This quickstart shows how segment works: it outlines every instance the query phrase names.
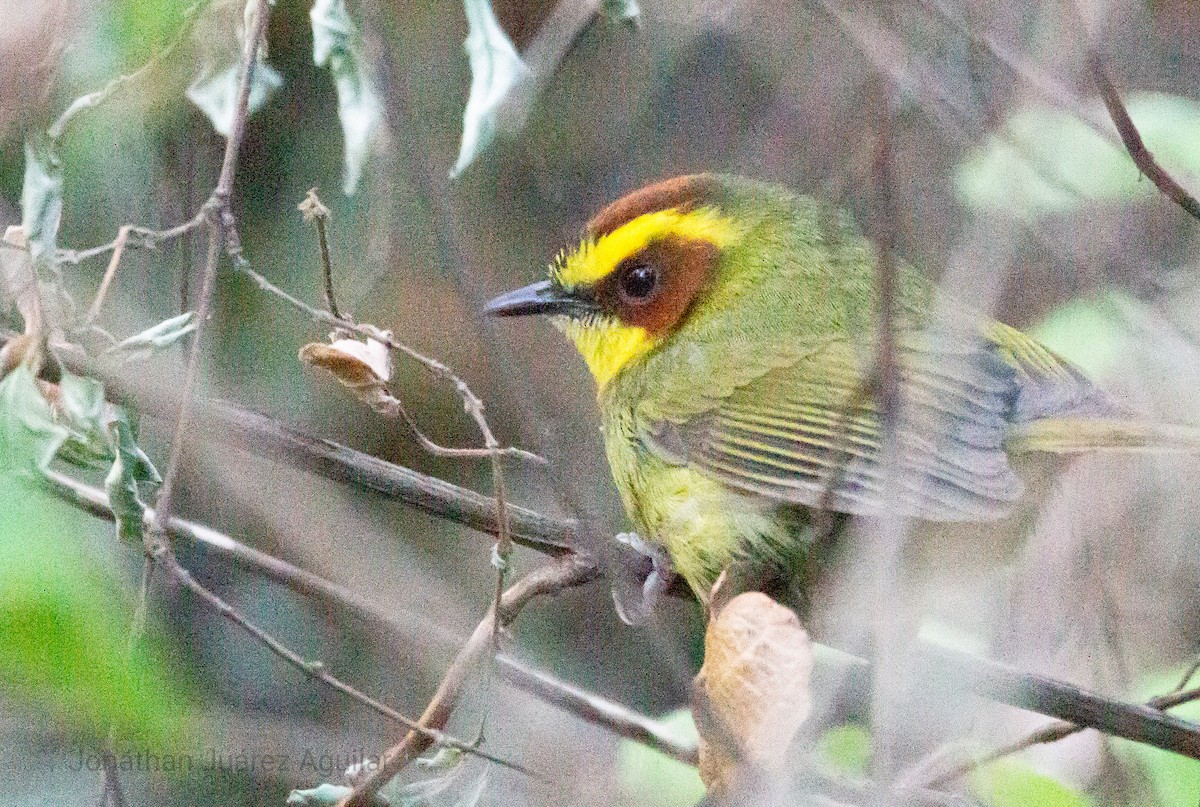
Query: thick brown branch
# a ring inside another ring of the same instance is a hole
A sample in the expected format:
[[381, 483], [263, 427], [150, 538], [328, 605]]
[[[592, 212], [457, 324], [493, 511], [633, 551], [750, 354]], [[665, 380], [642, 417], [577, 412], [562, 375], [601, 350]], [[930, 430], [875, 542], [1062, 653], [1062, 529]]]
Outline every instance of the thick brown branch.
[[1179, 698], [1183, 693], [1168, 695], [1145, 706], [1120, 702], [1055, 679], [1023, 672], [1001, 663], [925, 643], [922, 647], [922, 661], [929, 665], [932, 675], [946, 677], [971, 691], [1020, 708], [1058, 718], [1080, 727], [1096, 729], [1106, 734], [1131, 740], [1200, 760], [1200, 725], [1165, 714], [1160, 709], [1183, 702]]

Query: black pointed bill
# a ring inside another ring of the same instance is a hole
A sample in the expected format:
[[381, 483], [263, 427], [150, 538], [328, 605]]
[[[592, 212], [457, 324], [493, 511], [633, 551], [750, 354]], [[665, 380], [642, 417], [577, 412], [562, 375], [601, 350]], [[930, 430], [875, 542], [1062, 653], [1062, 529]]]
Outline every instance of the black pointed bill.
[[499, 296], [488, 303], [484, 310], [486, 315], [507, 317], [532, 315], [536, 314], [578, 316], [596, 311], [595, 302], [581, 295], [570, 293], [556, 286], [550, 280], [535, 283]]

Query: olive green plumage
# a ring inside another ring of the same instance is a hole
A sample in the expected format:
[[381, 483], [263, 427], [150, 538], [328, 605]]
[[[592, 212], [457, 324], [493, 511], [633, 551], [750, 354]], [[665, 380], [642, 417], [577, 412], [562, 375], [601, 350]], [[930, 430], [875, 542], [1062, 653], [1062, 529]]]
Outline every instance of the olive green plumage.
[[[496, 300], [491, 310], [501, 314], [544, 312], [557, 316], [597, 374], [607, 456], [618, 490], [643, 539], [666, 547], [674, 567], [702, 597], [722, 570], [741, 559], [787, 569], [803, 561], [805, 510], [814, 507], [856, 515], [878, 512], [885, 504], [879, 418], [875, 392], [879, 306], [876, 250], [843, 215], [811, 199], [743, 178], [706, 176], [674, 181], [669, 193], [649, 188], [629, 197], [630, 221], [593, 235], [556, 267], [551, 281], [533, 287], [540, 303], [518, 308], [519, 292]], [[901, 264], [898, 271], [896, 356], [904, 405], [898, 426], [899, 474], [885, 501], [906, 515], [932, 521], [989, 520], [1005, 515], [1025, 488], [1010, 466], [1008, 452], [1194, 446], [1194, 433], [1134, 421], [1077, 370], [1027, 336], [942, 297], [923, 274]], [[702, 284], [667, 332], [647, 334], [628, 323], [654, 299], [611, 302], [599, 291], [606, 278], [644, 266], [645, 255], [653, 255], [668, 291], [672, 271], [699, 271], [694, 261], [684, 268], [670, 266], [670, 251], [647, 248], [666, 239], [703, 238], [711, 231], [715, 249]], [[655, 232], [646, 207], [663, 195], [678, 213]], [[620, 351], [617, 371], [598, 371], [606, 352]], [[689, 218], [704, 216], [704, 228], [685, 229]]]

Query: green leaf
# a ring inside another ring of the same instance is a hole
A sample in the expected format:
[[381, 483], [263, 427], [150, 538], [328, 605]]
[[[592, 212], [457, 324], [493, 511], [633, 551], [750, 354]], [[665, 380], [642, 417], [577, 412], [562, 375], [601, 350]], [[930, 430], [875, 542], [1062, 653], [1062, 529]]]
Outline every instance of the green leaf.
[[[227, 138], [231, 133], [238, 93], [239, 75], [239, 65], [233, 64], [216, 71], [206, 66], [186, 90], [186, 96], [206, 115], [217, 132]], [[248, 102], [248, 116], [252, 115], [266, 103], [272, 93], [282, 86], [283, 78], [274, 68], [260, 60], [256, 65], [253, 74]]]
[[[959, 196], [968, 205], [982, 210], [1007, 212], [1032, 218], [1047, 214], [1074, 212], [1094, 203], [1126, 203], [1159, 193], [1149, 181], [1145, 181], [1119, 141], [1110, 141], [1074, 115], [1049, 106], [1029, 106], [1014, 113], [987, 145], [964, 161], [956, 170], [955, 183]], [[1127, 100], [1128, 109], [1148, 148], [1168, 172], [1200, 175], [1200, 104], [1189, 99], [1161, 94], [1132, 94]], [[1101, 102], [1090, 102], [1096, 117], [1107, 117]]]
[[193, 739], [189, 700], [167, 672], [149, 639], [129, 648], [130, 603], [112, 581], [100, 572], [91, 540], [95, 523], [88, 517], [32, 485], [10, 476], [0, 476], [0, 698], [35, 711], [40, 721], [100, 740], [113, 728], [119, 741], [162, 753], [189, 748]]
[[314, 63], [318, 66], [328, 66], [335, 83], [338, 100], [338, 113], [344, 136], [345, 165], [343, 191], [352, 196], [361, 177], [365, 160], [383, 118], [383, 103], [369, 75], [362, 53], [362, 37], [350, 17], [343, 0], [316, 0], [310, 12], [313, 35]]
[[859, 725], [847, 724], [826, 731], [821, 737], [818, 744], [818, 755], [834, 774], [850, 778], [862, 778], [866, 777], [872, 752], [872, 740], [869, 730]]
[[1013, 759], [1003, 759], [977, 769], [970, 777], [970, 793], [985, 807], [1091, 807], [1091, 801], [1083, 794], [1056, 779], [1036, 771], [1026, 763]]
[[61, 220], [63, 200], [62, 165], [48, 137], [37, 138], [25, 142], [25, 168], [21, 199], [22, 223], [30, 254], [39, 267], [52, 260], [55, 254], [57, 234]]
[[[618, 768], [622, 789], [632, 797], [642, 794], [654, 794], [652, 799], [641, 801], [660, 807], [692, 807], [705, 795], [705, 788], [696, 769], [637, 742], [626, 740], [621, 742], [618, 757]], [[697, 743], [698, 735], [690, 711], [686, 709], [679, 709], [660, 720], [662, 727], [676, 736], [680, 742]]]
[[197, 326], [194, 312], [190, 311], [159, 323], [133, 336], [127, 338], [107, 350], [110, 354], [121, 353], [126, 361], [133, 361], [143, 359], [157, 352], [172, 346], [185, 336], [195, 331]]
[[56, 420], [51, 406], [43, 397], [31, 372], [23, 365], [17, 367], [0, 381], [0, 478], [13, 474], [29, 477], [40, 476], [40, 471], [46, 467], [69, 436], [69, 430]]
[[529, 69], [520, 58], [515, 47], [500, 25], [488, 0], [463, 0], [469, 27], [469, 32], [464, 44], [473, 78], [464, 114], [464, 125], [459, 154], [450, 176], [455, 177], [468, 167], [494, 141], [498, 128], [498, 110], [513, 87], [530, 75]]
[[127, 418], [121, 417], [113, 421], [110, 428], [116, 445], [115, 458], [104, 482], [111, 509], [114, 513], [118, 539], [141, 544], [144, 534], [146, 504], [140, 499], [139, 482], [161, 484], [161, 478], [151, 462], [134, 440], [132, 428]]

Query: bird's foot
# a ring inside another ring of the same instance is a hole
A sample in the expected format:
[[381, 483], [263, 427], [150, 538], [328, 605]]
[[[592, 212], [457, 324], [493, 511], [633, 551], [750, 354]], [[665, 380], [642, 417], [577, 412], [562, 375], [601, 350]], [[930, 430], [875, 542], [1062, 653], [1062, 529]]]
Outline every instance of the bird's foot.
[[616, 541], [629, 547], [643, 559], [648, 560], [649, 564], [638, 570], [637, 577], [641, 582], [640, 598], [623, 596], [616, 586], [612, 592], [615, 606], [619, 617], [627, 624], [636, 625], [643, 623], [653, 611], [658, 601], [669, 589], [674, 573], [669, 557], [661, 546], [644, 541], [637, 533], [629, 532], [616, 535]]

